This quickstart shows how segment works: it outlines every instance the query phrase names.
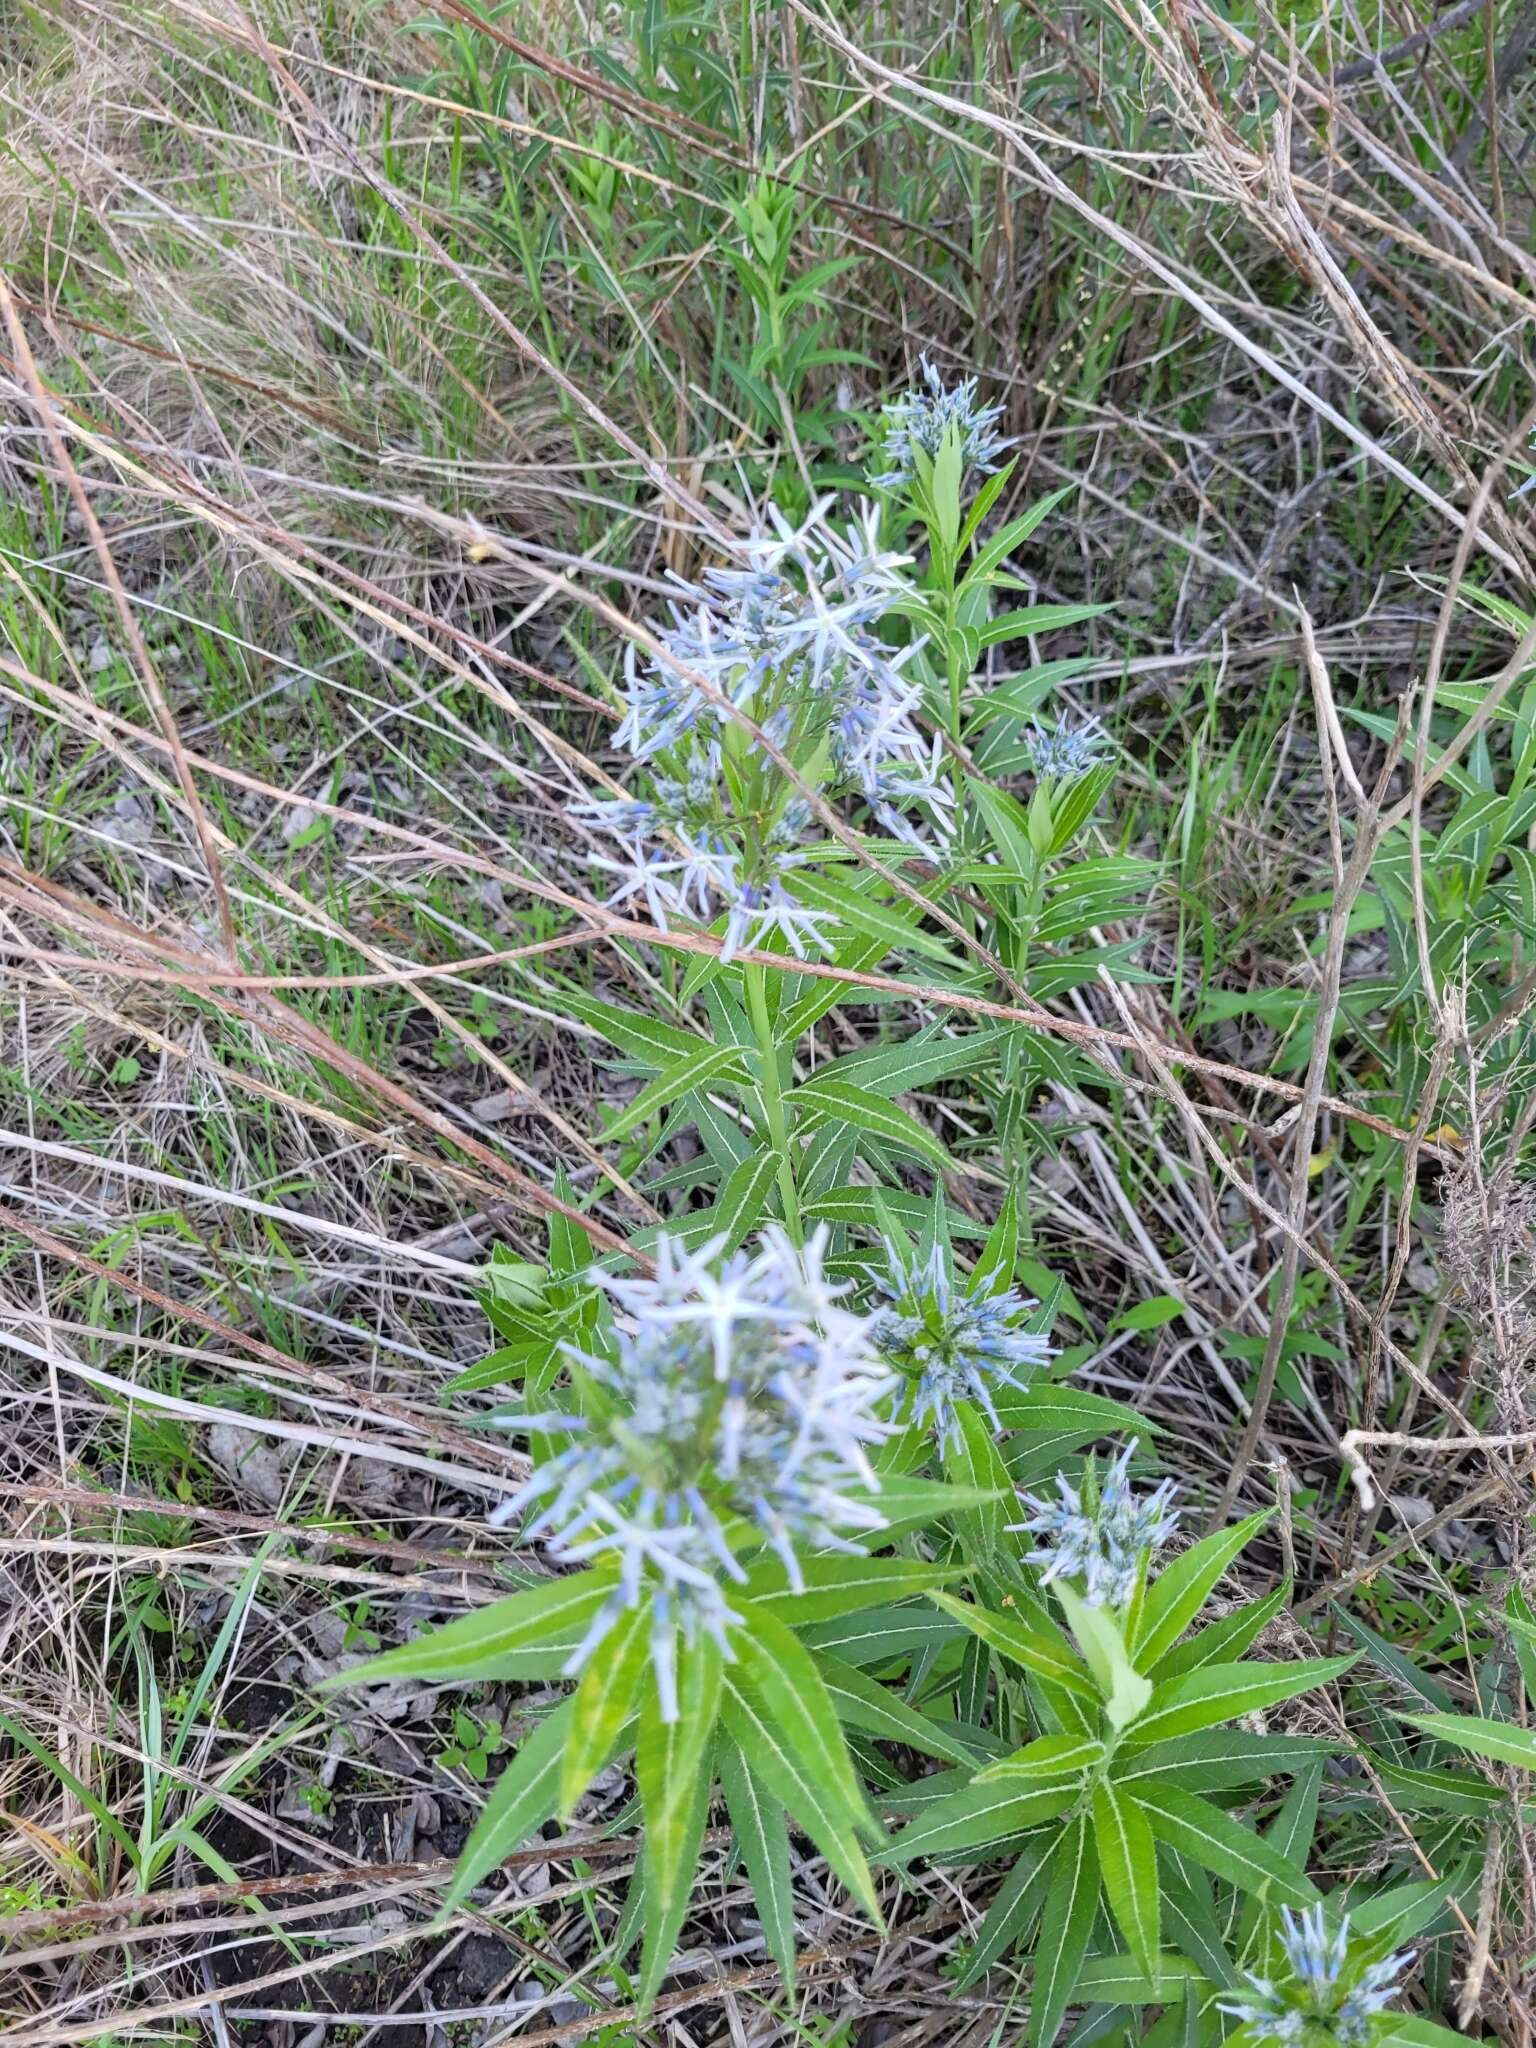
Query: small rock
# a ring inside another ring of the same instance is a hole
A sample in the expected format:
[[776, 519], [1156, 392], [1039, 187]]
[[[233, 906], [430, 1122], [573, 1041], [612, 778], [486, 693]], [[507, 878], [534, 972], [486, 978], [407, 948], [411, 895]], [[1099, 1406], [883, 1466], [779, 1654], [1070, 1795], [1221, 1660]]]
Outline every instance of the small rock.
[[269, 1442], [247, 1428], [229, 1423], [214, 1423], [207, 1431], [205, 1446], [209, 1460], [236, 1481], [242, 1489], [266, 1505], [275, 1507], [283, 1498], [286, 1491], [288, 1468], [294, 1463], [300, 1447], [296, 1444]]
[[291, 844], [319, 821], [321, 814], [310, 805], [301, 803], [287, 810], [282, 826], [282, 835], [285, 843]]
[[478, 1100], [471, 1105], [471, 1114], [482, 1124], [494, 1124], [505, 1120], [514, 1114], [517, 1100], [516, 1094], [510, 1089], [502, 1089]]
[[86, 660], [87, 671], [92, 674], [100, 674], [112, 665], [115, 652], [104, 637], [97, 637], [93, 642], [88, 652]]

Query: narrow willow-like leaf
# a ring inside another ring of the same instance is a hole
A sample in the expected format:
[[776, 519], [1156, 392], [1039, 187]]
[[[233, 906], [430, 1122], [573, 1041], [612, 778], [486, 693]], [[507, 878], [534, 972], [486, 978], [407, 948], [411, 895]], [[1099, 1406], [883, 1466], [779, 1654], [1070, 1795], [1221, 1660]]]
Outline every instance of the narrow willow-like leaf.
[[738, 1598], [741, 1626], [732, 1632], [732, 1645], [741, 1673], [788, 1742], [793, 1747], [826, 1800], [837, 1802], [848, 1823], [856, 1829], [879, 1832], [850, 1759], [837, 1716], [812, 1657], [789, 1628], [767, 1609]]
[[1034, 1954], [1034, 1979], [1028, 2038], [1038, 2048], [1050, 2048], [1076, 1987], [1097, 1911], [1100, 1878], [1092, 1829], [1087, 1815], [1077, 1814], [1046, 1867], [1044, 1906]]
[[330, 1687], [413, 1677], [443, 1681], [556, 1679], [583, 1639], [597, 1610], [615, 1588], [614, 1574], [594, 1569], [571, 1575], [500, 1600], [324, 1681]]
[[1024, 1938], [1044, 1896], [1052, 1844], [1044, 1835], [1023, 1845], [1010, 1872], [988, 1910], [955, 1988], [963, 1990], [978, 1981], [1006, 1950]]
[[1133, 1955], [1116, 1956], [1095, 1956], [1082, 1963], [1075, 1988], [1077, 1998], [1085, 2004], [1114, 2005], [1166, 2004], [1178, 1997], [1191, 1975], [1190, 1966], [1180, 1958], [1163, 1955], [1155, 1972], [1148, 1972]]
[[1055, 1590], [1076, 1640], [1098, 1684], [1103, 1699], [1105, 1715], [1114, 1729], [1124, 1730], [1138, 1723], [1154, 1693], [1150, 1682], [1134, 1670], [1118, 1621], [1108, 1609], [1091, 1605], [1065, 1583], [1058, 1583]]
[[1011, 1482], [988, 1424], [973, 1402], [959, 1401], [954, 1408], [955, 1431], [942, 1446], [944, 1476], [953, 1483], [991, 1493], [992, 1497], [977, 1507], [957, 1514], [955, 1520], [964, 1553], [971, 1563], [988, 1565], [995, 1557], [999, 1544], [1003, 1539], [1003, 1498], [1011, 1494]]
[[906, 1703], [897, 1692], [871, 1679], [856, 1667], [823, 1653], [814, 1660], [838, 1716], [847, 1725], [965, 1767], [975, 1763], [975, 1751], [947, 1730], [944, 1724], [925, 1716]]
[[443, 1902], [442, 1915], [450, 1914], [490, 1870], [523, 1844], [555, 1812], [559, 1795], [560, 1768], [571, 1715], [571, 1702], [567, 1699], [529, 1733], [501, 1774], [467, 1842]]
[[718, 1719], [722, 1682], [722, 1654], [711, 1638], [701, 1633], [694, 1643], [678, 1645], [678, 1717], [670, 1723], [663, 1720], [654, 1674], [648, 1673], [641, 1705], [636, 1747], [636, 1775], [644, 1822], [644, 1854], [653, 1910], [671, 1919], [680, 1903], [686, 1904], [696, 1861], [696, 1843], [691, 1838], [696, 1788]]
[[1132, 1427], [1146, 1436], [1152, 1433], [1149, 1423], [1123, 1404], [1067, 1385], [1046, 1381], [1028, 1387], [999, 1387], [993, 1395], [999, 1418], [1007, 1429], [1072, 1439], [1114, 1434]]
[[1196, 1618], [1212, 1590], [1249, 1541], [1269, 1519], [1271, 1510], [1264, 1510], [1202, 1539], [1172, 1560], [1148, 1588], [1132, 1645], [1138, 1669], [1150, 1673]]
[[808, 1081], [795, 1088], [786, 1098], [786, 1107], [794, 1114], [810, 1122], [831, 1119], [920, 1158], [943, 1171], [949, 1164], [943, 1143], [917, 1118], [882, 1096], [848, 1082], [829, 1081], [819, 1084]]
[[1377, 1756], [1372, 1758], [1372, 1767], [1393, 1796], [1393, 1804], [1403, 1811], [1443, 1811], [1487, 1820], [1490, 1808], [1504, 1805], [1507, 1796], [1501, 1788], [1473, 1772], [1406, 1767]]
[[725, 1236], [725, 1251], [735, 1251], [763, 1220], [781, 1163], [781, 1154], [767, 1147], [753, 1153], [734, 1167], [727, 1178], [711, 1217], [712, 1231]]
[[796, 1750], [789, 1744], [753, 1689], [743, 1683], [734, 1665], [725, 1670], [722, 1710], [728, 1729], [741, 1750], [756, 1781], [771, 1790], [818, 1847], [830, 1866], [878, 1926], [883, 1926], [871, 1873], [844, 1802], [808, 1773]]
[[1024, 1668], [1090, 1701], [1098, 1698], [1091, 1678], [1083, 1663], [1067, 1649], [995, 1611], [934, 1591], [927, 1596], [946, 1613], [966, 1626], [1004, 1656]]
[[1473, 1755], [1536, 1771], [1536, 1732], [1486, 1718], [1448, 1713], [1435, 1713], [1425, 1715], [1401, 1714], [1399, 1718]]
[[1260, 1600], [1241, 1607], [1180, 1642], [1159, 1660], [1154, 1676], [1160, 1683], [1210, 1663], [1239, 1661], [1272, 1618], [1287, 1606], [1292, 1589], [1288, 1580]]
[[1095, 1841], [1105, 1893], [1131, 1951], [1149, 1975], [1157, 1975], [1160, 1938], [1160, 1890], [1154, 1834], [1145, 1812], [1136, 1801], [1108, 1781], [1102, 1780], [1094, 1788], [1092, 1808]]
[[1078, 1800], [1077, 1786], [1050, 1785], [1020, 1791], [1017, 1785], [974, 1782], [936, 1802], [910, 1824], [882, 1854], [881, 1861], [902, 1865], [922, 1856], [985, 1846], [1042, 1825], [1069, 1811]]
[[744, 1079], [740, 1052], [733, 1046], [701, 1047], [661, 1073], [635, 1096], [602, 1133], [604, 1143], [617, 1141], [671, 1103], [710, 1083], [722, 1084], [729, 1073], [739, 1082]]
[[964, 1566], [945, 1567], [914, 1559], [829, 1553], [801, 1560], [801, 1587], [794, 1587], [779, 1557], [770, 1553], [750, 1563], [742, 1594], [756, 1606], [796, 1625], [827, 1620], [942, 1587], [963, 1573]]
[[720, 1744], [719, 1772], [736, 1841], [747, 1871], [766, 1945], [787, 1988], [792, 1988], [796, 1944], [790, 1846], [783, 1805], [767, 1791], [750, 1767], [739, 1746], [727, 1735]]
[[970, 1277], [970, 1284], [974, 1292], [986, 1296], [1004, 1292], [1012, 1285], [1019, 1242], [1018, 1196], [1016, 1186], [1010, 1184], [996, 1219]]
[[1368, 1656], [1399, 1685], [1417, 1696], [1430, 1710], [1449, 1711], [1455, 1707], [1451, 1693], [1396, 1645], [1386, 1640], [1340, 1603], [1330, 1602], [1330, 1611], [1342, 1629], [1366, 1650]]
[[646, 1832], [641, 1878], [644, 1889], [645, 1918], [639, 2002], [647, 2008], [658, 1990], [687, 1910], [706, 1821], [714, 1775], [709, 1758], [720, 1689], [721, 1657], [717, 1645], [703, 1636], [679, 1663], [679, 1718], [673, 1723], [662, 1722], [653, 1686], [642, 1717], [636, 1763]]
[[562, 1819], [568, 1819], [578, 1800], [608, 1759], [621, 1730], [636, 1710], [649, 1653], [650, 1614], [647, 1607], [626, 1610], [594, 1651], [570, 1704], [571, 1718], [561, 1768], [559, 1811]]
[[1105, 1746], [1099, 1739], [1072, 1733], [1061, 1733], [1040, 1737], [1010, 1755], [987, 1766], [978, 1776], [978, 1782], [1034, 1780], [1041, 1781], [1077, 1776], [1102, 1761]]
[[1264, 1839], [1298, 1869], [1306, 1870], [1316, 1826], [1324, 1759], [1315, 1758], [1299, 1770], [1278, 1812], [1266, 1828]]
[[1274, 1903], [1305, 1907], [1317, 1897], [1315, 1887], [1276, 1850], [1226, 1812], [1180, 1788], [1164, 1784], [1137, 1788], [1136, 1799], [1146, 1810], [1156, 1837], [1244, 1891], [1268, 1896]]
[[976, 552], [966, 572], [967, 583], [986, 578], [999, 568], [1009, 555], [1027, 539], [1048, 514], [1076, 486], [1068, 484], [1038, 501], [991, 536]]
[[1300, 1768], [1331, 1752], [1333, 1745], [1311, 1737], [1253, 1735], [1241, 1729], [1223, 1729], [1186, 1735], [1117, 1757], [1114, 1776], [1139, 1792], [1141, 1781], [1155, 1779], [1197, 1786], [1223, 1787], [1257, 1783], [1268, 1777]]
[[1150, 1704], [1134, 1728], [1137, 1742], [1161, 1740], [1210, 1727], [1268, 1707], [1329, 1682], [1345, 1673], [1357, 1660], [1355, 1656], [1300, 1660], [1284, 1664], [1222, 1664], [1203, 1667], [1156, 1687]]
[[1214, 1986], [1231, 1986], [1240, 1980], [1227, 1948], [1225, 1937], [1216, 1913], [1207, 1872], [1166, 1848], [1163, 1853], [1163, 1917], [1170, 1945], [1194, 1964]]

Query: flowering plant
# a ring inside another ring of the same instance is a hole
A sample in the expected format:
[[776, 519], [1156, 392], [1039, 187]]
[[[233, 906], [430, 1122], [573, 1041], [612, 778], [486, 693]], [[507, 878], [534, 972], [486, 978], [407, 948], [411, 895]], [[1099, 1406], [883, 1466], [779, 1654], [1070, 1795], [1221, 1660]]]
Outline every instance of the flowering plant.
[[[822, 503], [799, 528], [775, 512], [771, 529], [742, 543], [743, 566], [708, 568], [700, 584], [680, 586], [668, 623], [655, 626], [650, 654], [627, 650], [627, 707], [616, 738], [650, 774], [643, 797], [585, 800], [571, 816], [618, 843], [619, 852], [594, 856], [594, 865], [618, 878], [611, 905], [641, 899], [657, 927], [725, 915], [723, 958], [776, 939], [798, 955], [827, 950], [830, 916], [796, 894], [799, 875], [830, 851], [811, 842], [812, 797], [857, 797], [894, 838], [931, 853], [948, 840], [951, 793], [940, 767], [939, 739], [925, 737], [915, 720], [923, 690], [905, 671], [917, 645], [889, 648], [873, 630], [906, 593], [907, 556], [880, 547], [873, 507], [840, 532]], [[752, 739], [751, 725], [768, 737], [773, 753]]]
[[1244, 1993], [1221, 2002], [1220, 2010], [1242, 2022], [1241, 2034], [1255, 2047], [1286, 2048], [1367, 2048], [1381, 2030], [1380, 2017], [1399, 1991], [1399, 1980], [1411, 1958], [1405, 1953], [1372, 1956], [1370, 1946], [1364, 1956], [1352, 1947], [1347, 1914], [1329, 1930], [1321, 1902], [1299, 1914], [1285, 1908], [1277, 1947], [1284, 1966], [1270, 1978], [1248, 1973]]
[[891, 1410], [897, 1381], [872, 1340], [873, 1318], [848, 1306], [849, 1284], [828, 1273], [825, 1229], [800, 1246], [771, 1226], [755, 1251], [728, 1252], [720, 1239], [692, 1248], [662, 1233], [649, 1274], [590, 1270], [586, 1285], [598, 1312], [564, 1351], [563, 1389], [538, 1413], [521, 1403], [505, 1419], [538, 1449], [531, 1475], [498, 1515], [565, 1572], [373, 1660], [355, 1677], [576, 1680], [575, 1692], [538, 1722], [495, 1787], [454, 1878], [450, 1904], [555, 1812], [567, 1817], [609, 1759], [632, 1748], [647, 1834], [637, 1897], [645, 1938], [641, 1995], [655, 1992], [687, 1902], [714, 1785], [723, 1786], [777, 1959], [790, 1972], [794, 1932], [782, 1909], [786, 1815], [807, 1833], [874, 1919], [880, 1911], [863, 1843], [879, 1832], [849, 1752], [843, 1724], [895, 1734], [921, 1752], [972, 1762], [977, 1753], [898, 1702], [801, 1632], [942, 1586], [955, 1570], [889, 1550], [901, 1533], [972, 1507], [979, 1494], [881, 1465], [882, 1448], [900, 1432]]
[[1101, 1907], [1125, 1942], [1137, 1978], [1160, 1988], [1170, 1967], [1163, 1946], [1169, 1899], [1181, 1898], [1187, 1866], [1205, 1870], [1257, 1897], [1303, 1907], [1317, 1896], [1305, 1874], [1209, 1795], [1213, 1785], [1250, 1783], [1317, 1761], [1327, 1747], [1303, 1738], [1260, 1735], [1225, 1725], [1340, 1676], [1355, 1660], [1341, 1657], [1250, 1664], [1241, 1656], [1283, 1600], [1285, 1589], [1188, 1635], [1217, 1582], [1267, 1518], [1262, 1514], [1202, 1539], [1159, 1570], [1156, 1559], [1177, 1529], [1169, 1484], [1140, 1496], [1131, 1485], [1132, 1445], [1100, 1475], [1090, 1460], [1079, 1479], [1060, 1478], [1055, 1500], [1026, 1495], [1017, 1537], [1043, 1539], [1012, 1568], [985, 1574], [969, 1602], [936, 1588], [929, 1597], [984, 1644], [1017, 1727], [1038, 1733], [925, 1805], [888, 1853], [899, 1862], [1020, 1843], [1014, 1872], [982, 1926], [964, 1977], [969, 1982], [1011, 1942], [1031, 1942], [1037, 1963], [1030, 2039], [1048, 2043], [1093, 1968], [1087, 1959]]

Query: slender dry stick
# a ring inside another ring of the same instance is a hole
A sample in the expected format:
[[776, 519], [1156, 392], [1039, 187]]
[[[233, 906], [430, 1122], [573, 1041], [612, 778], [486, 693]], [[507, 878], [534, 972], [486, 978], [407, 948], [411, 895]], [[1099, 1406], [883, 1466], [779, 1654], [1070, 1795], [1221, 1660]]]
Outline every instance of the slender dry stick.
[[1340, 830], [1332, 773], [1333, 733], [1340, 729], [1328, 674], [1315, 645], [1310, 616], [1304, 606], [1301, 611], [1303, 645], [1318, 717], [1325, 794], [1336, 875], [1316, 1004], [1313, 1037], [1300, 1109], [1291, 1134], [1292, 1158], [1287, 1200], [1287, 1229], [1272, 1301], [1269, 1330], [1252, 1403], [1226, 1481], [1212, 1517], [1213, 1529], [1226, 1521], [1263, 1437], [1289, 1326], [1297, 1279], [1310, 1183], [1312, 1152], [1342, 994], [1342, 976], [1351, 915], [1378, 848], [1380, 799], [1396, 761], [1396, 741], [1369, 797], [1362, 790], [1352, 851], [1346, 865], [1341, 859]]
[[648, 453], [535, 344], [429, 230], [418, 212], [406, 204], [388, 181], [376, 176], [346, 136], [298, 82], [259, 27], [246, 15], [241, 27], [294, 104], [320, 130], [356, 176], [436, 258], [525, 359], [562, 392], [570, 402], [637, 464], [663, 498], [674, 503], [726, 548], [734, 547], [734, 537], [714, 513], [673, 477], [664, 464]]
[[[10, 1205], [0, 1201], [0, 1230], [14, 1231], [39, 1250], [177, 1320], [188, 1322], [273, 1369], [283, 1376], [344, 1398], [359, 1408], [468, 1457], [482, 1455], [490, 1440], [463, 1432], [443, 1417], [415, 1412], [384, 1395], [358, 1388], [351, 1382], [295, 1358], [217, 1318], [205, 1310], [178, 1301], [118, 1266], [106, 1265], [38, 1225]], [[503, 1448], [502, 1455], [518, 1461]]]
[[55, 464], [88, 535], [102, 571], [146, 697], [169, 748], [203, 856], [217, 909], [226, 960], [237, 967], [239, 958], [231, 909], [209, 820], [196, 787], [175, 720], [105, 536], [60, 431], [54, 403], [39, 374], [6, 277], [0, 271], [0, 310], [21, 372]]
[[[1245, 1178], [1196, 1115], [1186, 1093], [1155, 1039], [1139, 1028], [1117, 984], [1100, 968], [1100, 984], [1125, 1021], [1135, 1050], [1144, 1058], [1171, 1103], [1189, 1111], [1188, 1127], [1214, 1167], [1256, 1213], [1284, 1238], [1295, 1243], [1301, 1255], [1325, 1275], [1350, 1313], [1365, 1324], [1369, 1311], [1331, 1258], [1294, 1228], [1288, 1216], [1269, 1203], [1254, 1184]], [[1418, 1364], [1387, 1338], [1390, 1357], [1432, 1403], [1467, 1432], [1474, 1426], [1458, 1405], [1428, 1378]]]
[[1474, 1450], [1486, 1453], [1536, 1444], [1536, 1430], [1504, 1433], [1473, 1433], [1458, 1436], [1416, 1437], [1399, 1432], [1351, 1429], [1339, 1441], [1339, 1450], [1348, 1468], [1351, 1480], [1366, 1507], [1374, 1506], [1376, 1498], [1374, 1475], [1361, 1450], [1366, 1445], [1433, 1454]]
[[[884, 64], [852, 41], [829, 16], [817, 12], [802, 0], [790, 3], [856, 71], [879, 80], [879, 95], [918, 124], [928, 128], [953, 145], [984, 156], [987, 151], [913, 102], [935, 107], [957, 120], [1009, 138], [1019, 167], [1014, 177], [1032, 182], [1152, 274], [1189, 305], [1206, 325], [1221, 335], [1298, 402], [1345, 437], [1458, 530], [1465, 525], [1464, 515], [1434, 488], [1238, 326], [1176, 264], [1093, 205], [1047, 164], [1021, 125], [995, 113], [988, 104], [972, 104]], [[1522, 576], [1525, 566], [1511, 551], [1482, 533], [1477, 544], [1505, 567]]]
[[1292, 1613], [1300, 1621], [1364, 1582], [1372, 1580], [1399, 1557], [1421, 1549], [1424, 1539], [1457, 1519], [1499, 1498], [1507, 1498], [1507, 1482], [1501, 1477], [1489, 1477], [1422, 1522], [1373, 1552], [1369, 1557], [1333, 1579], [1298, 1604]]

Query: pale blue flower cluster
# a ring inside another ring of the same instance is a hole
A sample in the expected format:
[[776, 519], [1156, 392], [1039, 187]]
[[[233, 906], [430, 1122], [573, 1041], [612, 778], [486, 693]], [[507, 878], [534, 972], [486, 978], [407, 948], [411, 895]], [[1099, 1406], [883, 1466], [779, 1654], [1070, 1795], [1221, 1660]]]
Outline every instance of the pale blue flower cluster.
[[1063, 715], [1053, 731], [1037, 722], [1023, 737], [1033, 773], [1039, 780], [1073, 780], [1089, 772], [1114, 755], [1114, 744], [1100, 722], [1093, 718], [1073, 728]]
[[690, 1252], [665, 1234], [657, 1240], [654, 1277], [591, 1276], [614, 1300], [621, 1319], [612, 1355], [573, 1354], [597, 1395], [588, 1413], [540, 1417], [520, 1425], [536, 1434], [570, 1435], [570, 1445], [544, 1461], [497, 1519], [535, 1510], [523, 1531], [562, 1561], [617, 1567], [616, 1586], [565, 1669], [576, 1676], [627, 1611], [649, 1609], [650, 1652], [664, 1719], [676, 1717], [676, 1652], [679, 1635], [691, 1643], [703, 1630], [730, 1657], [728, 1585], [746, 1577], [737, 1553], [743, 1523], [781, 1559], [791, 1585], [802, 1586], [801, 1554], [812, 1550], [856, 1548], [849, 1534], [884, 1527], [869, 1450], [893, 1432], [885, 1413], [896, 1382], [870, 1342], [869, 1320], [841, 1305], [848, 1284], [827, 1279], [824, 1229], [798, 1250], [776, 1226], [766, 1231], [760, 1251], [722, 1257], [723, 1238]]
[[1282, 1942], [1291, 1973], [1288, 1980], [1279, 1985], [1249, 1973], [1250, 1994], [1223, 2004], [1219, 2009], [1249, 2026], [1258, 2040], [1277, 2044], [1277, 2048], [1319, 2048], [1334, 2041], [1342, 2048], [1369, 2048], [1375, 2018], [1399, 1992], [1399, 1978], [1411, 1957], [1405, 1952], [1374, 1962], [1355, 1972], [1349, 1968], [1349, 1922], [1345, 1915], [1330, 1935], [1321, 1903], [1299, 1916], [1285, 1908]]
[[1015, 1384], [1020, 1376], [1043, 1366], [1054, 1354], [1047, 1337], [1017, 1327], [1038, 1304], [1012, 1289], [989, 1295], [974, 1293], [956, 1283], [943, 1247], [936, 1246], [925, 1263], [893, 1259], [889, 1273], [877, 1276], [876, 1286], [890, 1305], [876, 1312], [870, 1338], [879, 1354], [904, 1377], [909, 1388], [907, 1418], [914, 1425], [932, 1430], [942, 1445], [954, 1444], [960, 1436], [959, 1403], [975, 1402], [995, 1430], [1002, 1427], [993, 1399], [994, 1389]]
[[707, 569], [700, 584], [682, 586], [669, 623], [652, 629], [662, 654], [626, 658], [626, 710], [616, 738], [653, 771], [649, 797], [589, 800], [571, 807], [573, 818], [619, 841], [620, 857], [598, 856], [594, 863], [619, 878], [611, 906], [639, 899], [663, 931], [674, 917], [704, 923], [726, 911], [724, 957], [777, 936], [799, 957], [825, 948], [828, 916], [796, 901], [793, 876], [814, 856], [804, 845], [812, 809], [763, 748], [731, 750], [731, 707], [750, 717], [819, 793], [861, 796], [887, 831], [917, 847], [950, 837], [952, 801], [938, 738], [926, 740], [915, 721], [922, 686], [904, 672], [917, 647], [889, 648], [871, 630], [908, 589], [901, 573], [910, 558], [880, 549], [875, 511], [868, 506], [845, 532], [832, 527], [824, 503], [798, 528], [775, 511], [773, 529], [743, 544], [744, 567]]
[[915, 455], [919, 451], [930, 460], [937, 456], [949, 431], [958, 433], [965, 468], [984, 475], [996, 470], [1003, 455], [1015, 442], [995, 432], [1004, 409], [1001, 404], [984, 405], [979, 402], [977, 378], [970, 377], [947, 389], [939, 369], [924, 355], [919, 359], [923, 383], [881, 408], [886, 423], [883, 450], [888, 469], [871, 480], [881, 487], [906, 489], [915, 474]]
[[1128, 1468], [1137, 1445], [1133, 1442], [1113, 1461], [1099, 1484], [1090, 1470], [1081, 1489], [1058, 1477], [1059, 1500], [1052, 1502], [1027, 1493], [1020, 1497], [1036, 1514], [1013, 1528], [1052, 1540], [1053, 1548], [1035, 1553], [1035, 1561], [1045, 1565], [1041, 1583], [1070, 1579], [1088, 1605], [1121, 1608], [1128, 1602], [1134, 1590], [1143, 1556], [1161, 1549], [1176, 1528], [1178, 1515], [1171, 1505], [1177, 1488], [1166, 1480], [1144, 1499], [1132, 1494]]

